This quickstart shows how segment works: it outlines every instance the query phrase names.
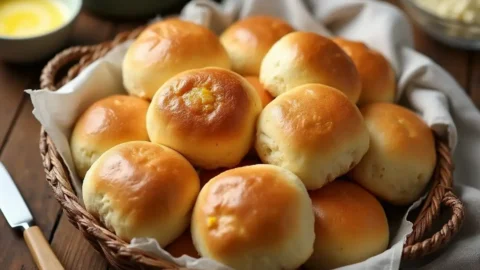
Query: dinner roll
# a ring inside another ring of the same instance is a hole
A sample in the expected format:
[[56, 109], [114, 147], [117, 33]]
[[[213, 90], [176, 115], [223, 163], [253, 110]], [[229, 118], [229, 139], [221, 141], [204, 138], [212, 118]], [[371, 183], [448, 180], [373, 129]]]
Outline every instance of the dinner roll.
[[114, 95], [99, 100], [91, 105], [79, 118], [74, 126], [70, 140], [70, 145], [73, 159], [78, 176], [83, 179], [87, 171], [98, 157], [107, 150], [114, 146], [124, 142], [138, 140], [148, 141], [149, 140], [146, 128], [146, 114], [149, 104], [148, 102], [139, 98], [125, 95]]
[[188, 228], [183, 234], [166, 247], [166, 251], [170, 253], [172, 256], [177, 258], [182, 256], [183, 255], [187, 255], [194, 258], [200, 258], [200, 256], [194, 246], [193, 243], [190, 231]]
[[262, 107], [264, 107], [273, 100], [273, 98], [269, 93], [263, 86], [260, 82], [258, 78], [258, 77], [253, 76], [249, 76], [244, 78], [253, 85], [260, 97], [262, 103]]
[[387, 218], [383, 208], [376, 198], [358, 185], [344, 180], [337, 180], [321, 188], [310, 193], [315, 215], [315, 231], [316, 237], [313, 254], [305, 265], [307, 269], [331, 269], [363, 261], [386, 250], [389, 242], [389, 230]]
[[[199, 171], [199, 175], [201, 186], [202, 187], [210, 180], [220, 174], [230, 169], [228, 168], [216, 168], [218, 169], [208, 170], [203, 169]], [[260, 161], [250, 157], [247, 157], [247, 158], [241, 161], [235, 168], [252, 165], [258, 164], [262, 163]]]
[[275, 269], [295, 269], [305, 262], [312, 253], [315, 236], [314, 231], [314, 219], [311, 202], [306, 189], [298, 177], [287, 170], [276, 166], [262, 164], [236, 168], [225, 172], [210, 180], [202, 189], [196, 201], [192, 218], [192, 235], [194, 244], [201, 255], [215, 260], [238, 270], [260, 269], [264, 270]]
[[351, 58], [354, 62], [361, 79], [362, 88], [358, 104], [361, 105], [376, 102], [393, 102], [395, 97], [396, 84], [395, 73], [387, 59], [378, 52], [367, 47], [364, 43], [346, 40], [341, 38], [336, 38], [332, 40], [343, 49]]
[[125, 56], [122, 67], [123, 75], [123, 82], [125, 87], [130, 94], [144, 98], [151, 99], [155, 93], [163, 83], [173, 76], [185, 70], [210, 66], [215, 66], [225, 68], [230, 68], [230, 61], [228, 55], [215, 34], [205, 27], [189, 22], [176, 19], [169, 19], [152, 24], [145, 29], [129, 48]]
[[246, 76], [250, 75], [259, 76], [261, 62], [267, 52], [275, 42], [288, 33], [295, 31], [288, 23], [281, 19], [268, 16], [252, 16], [239, 20], [224, 31], [220, 38], [221, 42], [227, 51], [232, 63], [232, 69], [239, 74]]
[[239, 75], [229, 70], [217, 68], [204, 68], [184, 72], [168, 80], [159, 90], [154, 97], [147, 113], [147, 131], [152, 142], [163, 144], [176, 150], [185, 156], [196, 166], [207, 169], [212, 169], [222, 167], [233, 167], [239, 163], [253, 144], [255, 122], [262, 108], [259, 96], [253, 86]]
[[164, 146], [148, 142], [135, 141], [121, 144], [110, 149], [101, 156], [87, 173], [83, 185], [83, 198], [86, 209], [103, 223], [110, 230], [127, 242], [136, 237], [147, 237], [156, 239], [163, 248], [183, 233], [189, 224], [191, 210], [199, 191], [199, 179], [194, 169], [185, 158], [178, 153]]
[[308, 32], [293, 32], [285, 36], [273, 45], [264, 58], [261, 65], [260, 74], [260, 80], [266, 89], [275, 97], [298, 86], [309, 83], [321, 83], [335, 88], [346, 94], [350, 101], [356, 103], [360, 95], [361, 87], [361, 81], [355, 66], [349, 56], [339, 47], [334, 42], [327, 38], [317, 34]]
[[382, 199], [397, 205], [403, 205], [410, 204], [421, 196], [422, 192], [432, 176], [436, 162], [435, 142], [431, 130], [415, 113], [398, 105], [387, 103], [372, 103], [360, 109], [362, 113], [370, 135], [370, 148], [359, 164], [349, 173], [353, 179]]
[[258, 120], [255, 147], [259, 156], [263, 162], [280, 166], [289, 170], [298, 175], [308, 189], [316, 189], [344, 174], [359, 162], [368, 149], [369, 145], [369, 135], [358, 108], [341, 92], [333, 88], [319, 84], [307, 84], [295, 88], [279, 96], [264, 108]]

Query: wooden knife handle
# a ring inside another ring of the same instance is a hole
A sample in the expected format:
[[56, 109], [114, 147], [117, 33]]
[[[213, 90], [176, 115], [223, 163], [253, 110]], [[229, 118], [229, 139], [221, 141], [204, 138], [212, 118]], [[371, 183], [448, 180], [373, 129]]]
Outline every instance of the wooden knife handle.
[[38, 268], [41, 270], [59, 270], [64, 269], [45, 238], [38, 226], [33, 226], [25, 230], [23, 234], [28, 247]]

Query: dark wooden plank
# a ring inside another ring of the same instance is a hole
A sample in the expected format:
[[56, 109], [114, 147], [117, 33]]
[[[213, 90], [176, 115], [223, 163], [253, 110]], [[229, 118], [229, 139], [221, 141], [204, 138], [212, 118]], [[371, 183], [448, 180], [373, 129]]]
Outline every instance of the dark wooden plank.
[[[38, 147], [40, 125], [31, 113], [33, 108], [32, 104], [26, 96], [24, 96], [21, 111], [9, 137], [0, 158], [18, 186], [32, 213], [37, 224], [48, 240], [53, 228], [60, 208], [53, 196], [53, 192], [46, 182]], [[0, 255], [1, 269], [34, 269], [35, 265], [21, 235], [10, 229], [4, 218], [0, 218], [0, 236], [1, 242]]]
[[98, 253], [92, 247], [78, 230], [70, 223], [65, 215], [62, 215], [53, 239], [51, 245], [65, 269], [74, 270], [82, 270], [86, 269], [93, 270], [104, 270], [107, 266], [105, 259]]
[[5, 143], [9, 130], [11, 130], [14, 120], [18, 115], [23, 96], [23, 91], [32, 79], [36, 78], [38, 67], [31, 67], [19, 66], [0, 62], [0, 153]]
[[477, 52], [473, 53], [472, 51], [472, 56], [470, 68], [470, 78], [469, 93], [473, 101], [479, 109], [480, 107], [480, 52]]
[[114, 26], [112, 22], [100, 17], [94, 15], [83, 10], [79, 15], [75, 24], [72, 35], [71, 42], [72, 45], [77, 45], [96, 44], [104, 41], [111, 38], [114, 28]]
[[128, 31], [130, 31], [138, 27], [147, 23], [149, 21], [143, 20], [139, 21], [134, 21], [123, 23], [116, 23], [114, 33], [117, 34], [121, 32]]

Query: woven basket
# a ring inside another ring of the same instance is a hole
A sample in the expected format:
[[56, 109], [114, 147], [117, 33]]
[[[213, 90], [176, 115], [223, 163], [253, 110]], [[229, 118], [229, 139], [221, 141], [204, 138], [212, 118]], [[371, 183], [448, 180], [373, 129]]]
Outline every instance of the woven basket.
[[[56, 198], [62, 206], [70, 222], [79, 229], [95, 249], [106, 258], [111, 265], [119, 269], [185, 269], [171, 262], [154, 257], [140, 250], [129, 248], [127, 243], [108, 230], [84, 209], [71, 185], [71, 180], [63, 160], [57, 151], [55, 146], [43, 128], [42, 129], [40, 139], [40, 149], [47, 180], [54, 192]], [[436, 251], [447, 244], [459, 230], [464, 218], [464, 211], [462, 203], [452, 192], [452, 174], [453, 168], [449, 146], [437, 137], [436, 146], [438, 159], [436, 169], [431, 181], [429, 194], [413, 225], [413, 232], [408, 236], [403, 249], [402, 261], [418, 258]], [[93, 46], [80, 46], [67, 49], [57, 55], [44, 68], [41, 77], [41, 87], [54, 91], [77, 76], [79, 72], [95, 60], [103, 56], [114, 47], [127, 40], [136, 38], [143, 28], [139, 28], [132, 31], [119, 34], [114, 40]], [[433, 221], [439, 216], [442, 208], [450, 208], [450, 217], [440, 230], [428, 238], [424, 239], [432, 225]], [[68, 72], [60, 79], [59, 71], [69, 67]]]

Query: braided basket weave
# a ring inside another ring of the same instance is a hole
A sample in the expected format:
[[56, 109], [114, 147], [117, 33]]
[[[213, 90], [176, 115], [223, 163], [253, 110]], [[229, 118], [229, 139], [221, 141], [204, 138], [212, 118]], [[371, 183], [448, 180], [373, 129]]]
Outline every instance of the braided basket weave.
[[[127, 243], [108, 230], [84, 209], [72, 187], [71, 180], [64, 161], [57, 151], [55, 146], [43, 128], [40, 139], [40, 149], [47, 180], [54, 192], [56, 198], [62, 206], [69, 220], [86, 238], [97, 251], [104, 256], [111, 265], [119, 269], [185, 269], [171, 262], [150, 255], [140, 250], [129, 248]], [[437, 164], [428, 195], [419, 214], [414, 222], [413, 231], [407, 238], [403, 250], [402, 261], [418, 258], [436, 251], [447, 244], [458, 231], [464, 218], [464, 211], [462, 203], [452, 192], [452, 174], [453, 168], [449, 146], [437, 137], [436, 141], [437, 157]], [[54, 91], [77, 76], [89, 64], [103, 56], [117, 45], [128, 40], [136, 38], [143, 28], [139, 28], [132, 31], [119, 34], [111, 41], [92, 46], [80, 46], [67, 49], [57, 55], [44, 68], [41, 77], [41, 87]], [[432, 224], [439, 215], [442, 208], [451, 208], [449, 219], [438, 232], [434, 233], [431, 237], [424, 239]], [[58, 78], [60, 69], [70, 66], [66, 75], [62, 78]]]

